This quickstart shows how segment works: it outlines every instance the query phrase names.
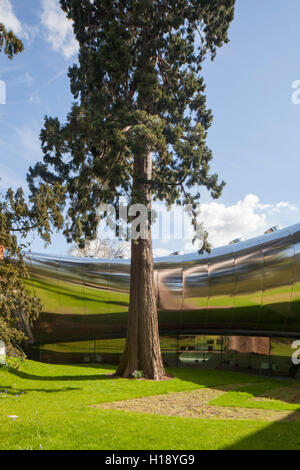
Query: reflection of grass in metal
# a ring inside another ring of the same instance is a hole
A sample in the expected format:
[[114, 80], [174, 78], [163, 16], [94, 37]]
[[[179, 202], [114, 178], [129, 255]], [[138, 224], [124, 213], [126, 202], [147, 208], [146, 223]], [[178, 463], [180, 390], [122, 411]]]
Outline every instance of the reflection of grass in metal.
[[110, 291], [79, 285], [75, 285], [64, 281], [63, 285], [58, 285], [54, 282], [38, 279], [40, 280], [24, 281], [28, 287], [33, 287], [36, 295], [40, 298], [43, 305], [43, 311], [50, 313], [62, 313], [81, 314], [85, 313], [89, 314], [93, 314], [124, 312], [128, 311], [129, 294]]
[[113, 338], [115, 339], [103, 340], [96, 340], [96, 345], [94, 340], [88, 341], [75, 342], [65, 343], [47, 344], [42, 346], [42, 349], [50, 351], [65, 353], [96, 353], [103, 352], [122, 353], [124, 348], [125, 342], [125, 338]]
[[[45, 312], [62, 313], [98, 313], [110, 313], [125, 312], [128, 310], [129, 294], [84, 286], [79, 284], [77, 285], [66, 282], [58, 284], [49, 279], [35, 279], [30, 281], [26, 280], [24, 281], [29, 290], [33, 288], [37, 296], [41, 298]], [[225, 296], [218, 296], [214, 298], [210, 298], [208, 306], [210, 309], [214, 307], [218, 308], [223, 307], [226, 309], [232, 306], [236, 308], [241, 307], [255, 307], [259, 304], [256, 301], [256, 293], [246, 297], [244, 294], [241, 299], [238, 294], [236, 298]], [[207, 301], [199, 297], [187, 299], [188, 303], [192, 303], [195, 307], [199, 307], [197, 314], [198, 320], [202, 308], [204, 314]], [[280, 303], [281, 298], [278, 294], [286, 295], [284, 288], [272, 289], [272, 295], [267, 295], [268, 301]], [[182, 318], [190, 316], [191, 310], [179, 311]], [[223, 315], [221, 312], [217, 312], [218, 319]], [[225, 322], [227, 313], [223, 314]], [[297, 290], [300, 290], [300, 286], [297, 286]], [[279, 296], [275, 299], [274, 294]]]
[[[234, 296], [229, 295], [221, 295], [213, 297], [209, 299], [209, 306], [226, 307], [233, 304], [233, 302], [235, 306], [254, 306], [258, 304], [257, 300], [261, 301], [261, 292], [257, 291], [252, 293], [241, 293], [237, 292]], [[291, 286], [287, 287], [281, 287], [273, 289], [269, 289], [263, 293], [268, 302], [273, 303], [281, 302], [290, 300], [291, 290]], [[204, 308], [206, 307], [207, 302], [206, 298], [200, 297], [190, 297], [186, 299], [187, 305], [195, 305], [195, 307]], [[296, 291], [300, 293], [300, 286], [294, 286], [294, 292]]]
[[[105, 352], [114, 353], [122, 353], [124, 349], [125, 345], [125, 338], [111, 338], [113, 339], [94, 340], [74, 342], [70, 342], [51, 344], [46, 344], [41, 346], [41, 349], [45, 350], [58, 352], [65, 353], [97, 353]], [[161, 337], [160, 340], [162, 351], [176, 351], [177, 344], [176, 341], [176, 337]]]
[[189, 306], [190, 307], [194, 306], [197, 308], [206, 308], [207, 306], [207, 298], [205, 297], [186, 297], [185, 300], [185, 304]]
[[292, 354], [295, 350], [291, 348], [292, 343], [294, 339], [290, 339], [286, 340], [289, 342], [285, 342], [281, 339], [277, 338], [271, 341], [271, 355], [291, 358]]
[[[49, 312], [57, 313], [59, 308], [57, 294], [57, 288], [51, 282], [47, 283], [42, 281], [24, 280], [24, 283], [28, 291], [31, 295], [35, 295], [40, 298], [43, 306], [46, 307]], [[53, 289], [51, 294], [51, 290], [47, 291], [44, 287], [46, 285]]]
[[207, 303], [207, 298], [199, 297], [194, 297], [185, 299], [187, 305], [193, 306], [200, 308], [205, 308], [208, 306], [206, 305], [213, 306], [218, 306], [222, 307], [223, 306], [227, 307], [227, 306], [232, 304], [232, 298], [229, 296], [216, 296], [218, 297], [209, 298], [209, 300]]

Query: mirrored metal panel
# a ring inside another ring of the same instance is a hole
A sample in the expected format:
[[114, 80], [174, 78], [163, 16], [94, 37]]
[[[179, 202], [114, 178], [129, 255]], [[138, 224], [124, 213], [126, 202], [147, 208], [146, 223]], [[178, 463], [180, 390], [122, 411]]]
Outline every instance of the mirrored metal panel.
[[175, 265], [171, 263], [169, 264], [162, 264], [159, 268], [158, 276], [159, 294], [159, 308], [163, 310], [181, 310], [183, 305], [183, 271], [182, 266]]
[[31, 285], [35, 293], [41, 300], [44, 308], [43, 307], [44, 312], [51, 313], [60, 313], [58, 291], [58, 277], [59, 257], [40, 254], [30, 254], [30, 260], [29, 269], [31, 277]]
[[60, 300], [58, 290], [58, 279], [59, 257], [40, 254], [30, 254], [31, 261], [29, 265], [29, 269], [31, 277], [31, 285], [35, 295], [40, 298], [43, 308], [43, 310], [38, 320], [33, 326], [32, 331], [34, 339], [44, 340], [56, 334], [56, 317], [61, 313], [60, 304]]
[[60, 313], [64, 315], [72, 314], [85, 315], [84, 300], [84, 278], [83, 278], [85, 271], [85, 260], [81, 258], [67, 257], [61, 257], [60, 259], [58, 273], [58, 288], [60, 304], [61, 309]]
[[293, 278], [293, 287], [291, 295], [291, 302], [289, 315], [285, 327], [285, 331], [290, 332], [296, 331], [300, 331], [300, 225], [298, 224], [294, 226], [288, 228], [291, 235], [292, 241], [294, 248]]
[[235, 285], [234, 290], [233, 307], [234, 305], [232, 328], [240, 330], [253, 330], [257, 329], [258, 322], [261, 311], [262, 303], [263, 271], [263, 260], [262, 247], [263, 239], [259, 237], [252, 240], [240, 243], [233, 248]]
[[109, 260], [109, 288], [108, 292], [109, 308], [109, 315], [105, 315], [105, 331], [111, 331], [114, 333], [122, 333], [124, 336], [126, 332], [129, 304], [130, 276], [130, 262], [127, 260]]
[[83, 320], [85, 317], [84, 290], [84, 281], [83, 277], [84, 273], [84, 266], [85, 260], [81, 258], [65, 257], [61, 257], [59, 261], [58, 274], [58, 293], [60, 310], [59, 314], [55, 317], [55, 331], [51, 333], [52, 338], [57, 338], [62, 339], [70, 337], [77, 337], [84, 336], [87, 330], [86, 325]]
[[84, 303], [85, 315], [94, 315], [96, 316], [110, 313], [109, 288], [109, 263], [104, 260], [99, 263], [97, 259], [92, 259], [91, 261], [83, 265], [83, 273], [82, 273], [84, 289]]
[[277, 331], [283, 331], [289, 314], [293, 280], [294, 249], [291, 237], [288, 231], [281, 230], [273, 233], [268, 234], [263, 247], [263, 262], [264, 266], [263, 271], [263, 306], [261, 311], [261, 315], [259, 319], [258, 329], [262, 330]]
[[84, 302], [85, 316], [84, 320], [86, 327], [92, 334], [94, 336], [106, 330], [108, 320], [110, 317], [109, 281], [109, 261], [103, 260], [92, 259], [86, 264], [85, 262], [83, 274], [84, 298]]
[[[155, 259], [155, 277], [160, 329], [163, 334], [173, 333], [197, 334], [203, 330], [207, 333], [220, 332], [250, 335], [254, 332], [262, 336], [287, 335], [300, 338], [300, 223], [287, 229], [274, 231], [252, 240], [244, 241], [213, 250], [210, 255], [189, 254]], [[32, 287], [43, 302], [43, 313], [34, 330], [35, 341], [84, 337], [125, 336], [129, 301], [130, 273], [130, 260], [108, 260], [47, 256], [39, 254], [31, 254], [30, 270]]]
[[183, 267], [183, 297], [184, 321], [187, 325], [187, 328], [192, 327], [199, 329], [203, 328], [207, 320], [207, 312], [209, 291], [208, 278], [208, 258], [203, 256], [196, 260], [193, 256], [191, 260], [185, 261]]
[[185, 315], [183, 315], [183, 277], [182, 256], [170, 256], [161, 261], [159, 259], [156, 264], [158, 284], [158, 311], [160, 331], [165, 332], [184, 328], [185, 322]]
[[233, 298], [235, 285], [234, 270], [234, 259], [232, 255], [232, 244], [228, 247], [224, 248], [219, 248], [213, 251], [209, 260], [208, 267], [208, 275], [209, 291], [207, 317], [207, 328], [227, 329], [231, 327], [232, 321]]

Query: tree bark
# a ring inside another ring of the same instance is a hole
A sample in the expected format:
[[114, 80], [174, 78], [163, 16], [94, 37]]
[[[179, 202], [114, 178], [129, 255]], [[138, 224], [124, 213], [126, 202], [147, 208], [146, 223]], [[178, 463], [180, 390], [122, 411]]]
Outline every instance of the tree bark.
[[[142, 371], [145, 378], [160, 380], [166, 376], [162, 359], [160, 345], [158, 323], [156, 296], [154, 280], [154, 267], [152, 245], [151, 225], [148, 221], [146, 237], [131, 241], [131, 265], [130, 298], [128, 318], [127, 335], [124, 353], [116, 375], [124, 377], [132, 377], [135, 371]], [[134, 165], [133, 203], [145, 204], [150, 214], [152, 194], [149, 183], [152, 177], [152, 152], [145, 156], [135, 156]]]

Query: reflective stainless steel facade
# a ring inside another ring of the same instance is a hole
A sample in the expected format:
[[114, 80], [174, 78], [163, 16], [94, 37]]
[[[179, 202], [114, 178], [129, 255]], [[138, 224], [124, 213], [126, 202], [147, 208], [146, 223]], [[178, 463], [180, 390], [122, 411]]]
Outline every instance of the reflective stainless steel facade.
[[[300, 224], [291, 227], [266, 234], [256, 238], [215, 249], [210, 255], [191, 254], [155, 259], [155, 273], [160, 331], [162, 335], [177, 333], [199, 334], [203, 333], [300, 337]], [[110, 260], [47, 256], [38, 254], [31, 254], [30, 270], [31, 280], [26, 283], [42, 300], [43, 312], [32, 332], [36, 342], [68, 341], [91, 338], [125, 337], [129, 298], [130, 260]]]

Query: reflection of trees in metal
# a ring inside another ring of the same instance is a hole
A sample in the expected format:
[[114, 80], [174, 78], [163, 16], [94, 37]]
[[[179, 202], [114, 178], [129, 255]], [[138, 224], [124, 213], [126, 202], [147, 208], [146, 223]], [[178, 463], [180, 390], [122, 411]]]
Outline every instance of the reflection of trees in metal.
[[[273, 232], [256, 238], [213, 250], [210, 255], [191, 254], [155, 259], [155, 278], [159, 310], [160, 333], [176, 332], [191, 333], [203, 332], [222, 333], [226, 335], [271, 336], [300, 336], [300, 224]], [[104, 260], [98, 259], [66, 257], [52, 257], [33, 254], [30, 267], [31, 277], [30, 285], [43, 302], [44, 312], [35, 330], [37, 340], [79, 337], [125, 335], [129, 296], [130, 260], [112, 259]], [[249, 339], [240, 348], [256, 350], [264, 349], [264, 345]]]
[[71, 254], [72, 256], [92, 258], [102, 258], [106, 259], [117, 258], [121, 258], [121, 259], [130, 257], [130, 250], [131, 246], [129, 242], [121, 240], [112, 239], [104, 238], [88, 241], [87, 241], [84, 248], [79, 248], [78, 246], [74, 246], [71, 250]]

